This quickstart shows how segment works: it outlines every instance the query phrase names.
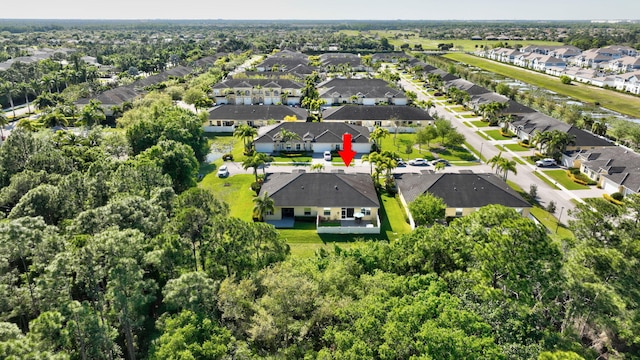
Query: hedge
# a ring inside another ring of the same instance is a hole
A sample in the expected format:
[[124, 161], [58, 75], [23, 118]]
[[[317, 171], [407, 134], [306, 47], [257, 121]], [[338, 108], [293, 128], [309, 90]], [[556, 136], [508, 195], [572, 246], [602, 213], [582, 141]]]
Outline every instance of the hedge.
[[606, 200], [614, 204], [619, 205], [623, 205], [623, 202], [621, 201], [616, 200], [609, 195], [609, 194], [606, 193], [602, 195]]

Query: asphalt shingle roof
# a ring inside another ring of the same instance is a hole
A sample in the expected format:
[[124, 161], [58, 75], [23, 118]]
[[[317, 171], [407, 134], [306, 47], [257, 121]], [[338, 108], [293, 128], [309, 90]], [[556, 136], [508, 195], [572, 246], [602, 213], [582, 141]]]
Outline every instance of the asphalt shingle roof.
[[532, 206], [497, 176], [493, 174], [471, 174], [454, 173], [432, 174], [396, 174], [396, 182], [405, 200], [409, 203], [426, 192], [441, 198], [449, 208], [474, 208], [494, 204], [517, 208], [526, 208]]
[[[296, 133], [302, 138], [311, 136], [314, 141], [321, 139], [333, 142], [338, 138], [339, 142], [345, 132], [352, 135], [352, 142], [357, 143], [369, 143], [369, 131], [366, 127], [341, 123], [317, 122], [283, 122], [274, 127], [265, 134], [259, 137], [254, 141], [257, 143], [271, 143], [278, 140], [278, 135], [282, 129]], [[330, 136], [333, 140], [328, 140]]]
[[214, 108], [209, 111], [209, 120], [283, 120], [285, 116], [296, 116], [297, 119], [304, 120], [307, 118], [307, 110], [300, 108], [296, 108], [284, 105], [222, 105]]
[[280, 207], [295, 206], [324, 207], [349, 207], [358, 208], [363, 207], [378, 208], [380, 205], [371, 176], [367, 174], [321, 173], [302, 173], [284, 174], [274, 173], [267, 175], [260, 192], [260, 197], [266, 193], [274, 200], [276, 206]]
[[323, 117], [324, 121], [365, 120], [388, 120], [390, 119], [418, 121], [423, 120], [432, 120], [432, 117], [423, 109], [411, 106], [370, 106], [348, 105], [346, 106], [334, 107], [323, 110]]
[[348, 98], [354, 95], [362, 94], [366, 97], [371, 98], [398, 97], [402, 98], [406, 97], [403, 91], [391, 88], [386, 81], [379, 79], [331, 79], [317, 86], [321, 97], [331, 96], [335, 93], [339, 94], [344, 98]]

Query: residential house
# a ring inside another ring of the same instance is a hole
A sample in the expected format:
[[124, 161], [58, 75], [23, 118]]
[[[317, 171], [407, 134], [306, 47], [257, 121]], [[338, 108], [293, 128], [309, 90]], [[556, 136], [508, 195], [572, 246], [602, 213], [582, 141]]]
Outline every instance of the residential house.
[[536, 133], [556, 130], [567, 133], [574, 136], [574, 144], [569, 145], [567, 148], [568, 151], [586, 149], [592, 149], [615, 146], [616, 145], [605, 139], [571, 125], [567, 124], [549, 116], [535, 112], [518, 115], [509, 125], [511, 131], [519, 138], [531, 142]]
[[209, 110], [208, 123], [204, 127], [204, 132], [233, 132], [237, 126], [245, 124], [254, 127], [259, 127], [278, 123], [282, 121], [287, 117], [294, 117], [298, 120], [305, 121], [308, 115], [305, 109], [283, 105], [267, 105], [257, 106], [235, 105], [220, 105]]
[[317, 86], [320, 99], [324, 100], [325, 105], [357, 104], [364, 105], [388, 104], [399, 105], [407, 105], [408, 100], [405, 94], [402, 90], [392, 88], [387, 82], [381, 79], [332, 79], [321, 83]]
[[358, 71], [366, 71], [371, 69], [366, 69], [358, 55], [349, 53], [327, 53], [320, 55], [320, 59], [321, 65], [325, 70], [327, 72], [332, 72], [337, 70]]
[[622, 90], [630, 92], [634, 94], [640, 94], [640, 71], [630, 72], [631, 73], [620, 74], [615, 76], [614, 85], [617, 90]]
[[293, 172], [295, 173], [268, 173], [258, 196], [268, 195], [274, 202], [274, 210], [265, 216], [265, 220], [275, 225], [292, 226], [296, 218], [311, 218], [317, 223], [317, 233], [373, 233], [378, 234], [380, 230], [380, 220], [378, 214], [380, 205], [373, 181], [370, 174], [320, 173]]
[[430, 124], [433, 119], [426, 111], [420, 108], [412, 106], [396, 106], [392, 105], [378, 106], [369, 106], [347, 105], [345, 106], [333, 107], [325, 109], [322, 114], [324, 122], [342, 122], [371, 128], [377, 126], [393, 131], [397, 127], [401, 127], [422, 126]]
[[567, 166], [578, 168], [591, 179], [598, 182], [598, 185], [610, 194], [619, 192], [625, 195], [640, 192], [640, 155], [623, 147], [613, 146], [612, 147], [590, 150], [586, 150], [569, 152], [563, 156], [563, 163]]
[[229, 79], [213, 86], [213, 95], [216, 105], [225, 104], [248, 105], [255, 105], [259, 104], [270, 105], [274, 104], [299, 105], [302, 91], [305, 85], [286, 79]]
[[554, 57], [550, 55], [546, 55], [539, 58], [534, 58], [532, 64], [532, 68], [539, 71], [545, 71], [550, 68], [558, 68], [563, 69], [567, 66], [564, 60]]
[[411, 173], [395, 174], [400, 199], [406, 206], [423, 194], [428, 193], [442, 199], [446, 205], [445, 215], [447, 218], [464, 216], [474, 212], [484, 206], [496, 204], [512, 208], [524, 217], [528, 216], [532, 206], [495, 174], [485, 173], [440, 173], [440, 174], [424, 172], [420, 174]]
[[640, 56], [624, 56], [624, 57], [612, 60], [608, 64], [608, 69], [615, 72], [622, 73], [634, 71], [640, 69]]
[[309, 65], [308, 57], [304, 54], [287, 50], [284, 50], [268, 57], [260, 64], [256, 65], [256, 69], [258, 72], [273, 71], [287, 71], [301, 65], [305, 66]]
[[[254, 144], [256, 152], [269, 153], [273, 153], [281, 151], [293, 151], [297, 152], [301, 151], [312, 152], [317, 154], [326, 151], [343, 150], [343, 134], [349, 133], [352, 137], [352, 149], [359, 154], [366, 154], [370, 152], [371, 146], [369, 135], [370, 131], [365, 127], [343, 123], [333, 122], [284, 122], [275, 126], [267, 131], [262, 135], [255, 139]], [[282, 139], [282, 129], [297, 135], [295, 139]]]

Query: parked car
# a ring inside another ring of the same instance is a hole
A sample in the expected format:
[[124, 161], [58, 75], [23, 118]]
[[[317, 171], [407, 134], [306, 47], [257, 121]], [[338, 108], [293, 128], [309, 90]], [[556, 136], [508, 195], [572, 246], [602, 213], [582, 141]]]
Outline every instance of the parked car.
[[536, 161], [536, 166], [541, 167], [552, 166], [556, 165], [556, 161], [554, 159], [550, 158], [546, 158]]
[[449, 166], [450, 164], [447, 160], [443, 159], [437, 159], [431, 162], [431, 164], [435, 166], [436, 164], [440, 163], [444, 163], [445, 166]]
[[332, 156], [330, 151], [326, 151], [323, 153], [323, 157], [325, 161], [330, 161], [332, 160]]
[[221, 165], [217, 173], [218, 177], [222, 178], [226, 177], [230, 175], [227, 165]]
[[402, 167], [406, 166], [406, 164], [402, 158], [397, 158], [396, 161], [396, 163], [398, 167]]
[[427, 161], [427, 160], [420, 158], [414, 158], [416, 159], [409, 160], [409, 165], [418, 166], [428, 166], [429, 164]]

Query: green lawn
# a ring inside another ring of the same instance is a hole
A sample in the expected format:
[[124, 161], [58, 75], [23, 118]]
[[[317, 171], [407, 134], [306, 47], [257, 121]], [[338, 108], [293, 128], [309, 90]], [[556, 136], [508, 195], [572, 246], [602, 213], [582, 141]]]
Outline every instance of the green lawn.
[[[473, 51], [477, 45], [494, 45], [499, 41], [484, 41], [486, 40], [477, 41], [469, 39], [428, 39], [420, 37], [418, 32], [404, 29], [401, 30], [375, 30], [363, 32], [356, 30], [342, 30], [339, 32], [352, 36], [363, 36], [377, 39], [384, 37], [388, 39], [390, 44], [394, 45], [398, 50], [402, 44], [409, 44], [412, 49], [416, 44], [420, 44], [424, 50], [438, 50], [438, 44], [445, 43], [454, 43], [454, 49], [462, 51]], [[562, 45], [562, 43], [539, 40], [510, 40], [508, 44], [512, 45], [519, 44], [524, 46], [529, 45]], [[403, 34], [413, 34], [413, 36], [409, 36], [405, 39]]]
[[432, 148], [432, 152], [438, 155], [439, 158], [444, 159], [450, 161], [473, 161], [477, 158], [468, 150], [463, 147], [449, 147], [444, 149], [438, 148]]
[[541, 175], [538, 171], [534, 171], [534, 175], [541, 179], [544, 182], [552, 188], [556, 190], [560, 190], [560, 188], [550, 181], [545, 177]]
[[302, 155], [300, 156], [272, 156], [273, 158], [273, 162], [283, 162], [288, 163], [297, 162], [295, 163], [304, 162], [311, 162], [313, 157], [309, 156]]
[[314, 255], [318, 249], [323, 248], [327, 250], [332, 250], [335, 245], [345, 248], [353, 245], [354, 241], [361, 240], [369, 241], [388, 240], [392, 240], [396, 239], [401, 235], [411, 231], [409, 224], [404, 220], [404, 211], [400, 206], [398, 201], [393, 197], [384, 194], [379, 197], [381, 202], [381, 209], [379, 215], [381, 219], [381, 233], [377, 235], [322, 234], [318, 234], [316, 231], [315, 223], [296, 221], [295, 229], [280, 229], [279, 231], [281, 238], [285, 239], [291, 249], [292, 256], [299, 257], [309, 257]]
[[454, 111], [459, 112], [468, 111], [461, 105], [450, 105], [452, 106], [447, 106], [448, 109]]
[[532, 149], [524, 147], [519, 144], [505, 144], [504, 147], [510, 150], [516, 152], [520, 152], [529, 151]]
[[461, 116], [466, 119], [475, 118], [479, 117], [478, 116], [474, 114], [462, 114]]
[[479, 120], [475, 121], [471, 121], [470, 123], [479, 128], [490, 127], [489, 122], [481, 121], [482, 120]]
[[505, 64], [466, 54], [458, 53], [451, 53], [444, 56], [450, 59], [462, 62], [489, 71], [539, 87], [553, 91], [559, 94], [571, 97], [579, 101], [587, 103], [598, 103], [604, 107], [636, 118], [640, 118], [640, 102], [637, 97], [612, 91], [597, 87], [578, 83], [574, 83], [570, 85], [562, 84], [558, 78], [556, 77], [527, 70], [511, 65]]
[[482, 132], [480, 131], [476, 131], [476, 134], [483, 138], [483, 139], [488, 140], [492, 140], [489, 137]]
[[563, 224], [561, 222], [558, 226], [558, 221], [555, 216], [551, 214], [541, 207], [537, 205], [531, 209], [531, 214], [543, 225], [549, 230], [549, 234], [553, 239], [573, 238], [574, 236], [572, 232]]
[[512, 139], [511, 137], [507, 137], [503, 136], [500, 132], [500, 130], [484, 130], [484, 133], [491, 138], [492, 138], [495, 140], [508, 140]]
[[526, 165], [526, 162], [517, 157], [513, 157], [513, 160], [517, 163], [522, 165]]
[[589, 189], [590, 187], [585, 185], [579, 184], [572, 181], [567, 175], [565, 170], [549, 170], [544, 172], [545, 174], [552, 178], [565, 188], [569, 190], [580, 190]]
[[[418, 149], [414, 148], [415, 142], [415, 134], [407, 133], [403, 133], [395, 135], [391, 132], [387, 137], [382, 140], [381, 146], [383, 151], [391, 151], [396, 152], [399, 156], [405, 160], [419, 158], [434, 159], [430, 152], [426, 151], [425, 147], [421, 154]], [[393, 141], [395, 136], [395, 142]]]
[[246, 221], [252, 221], [253, 201], [255, 194], [250, 188], [251, 183], [255, 180], [253, 175], [242, 174], [234, 175], [224, 178], [217, 177], [216, 173], [212, 172], [205, 176], [199, 184], [199, 186], [212, 192], [217, 199], [224, 201], [230, 206], [230, 215]]

